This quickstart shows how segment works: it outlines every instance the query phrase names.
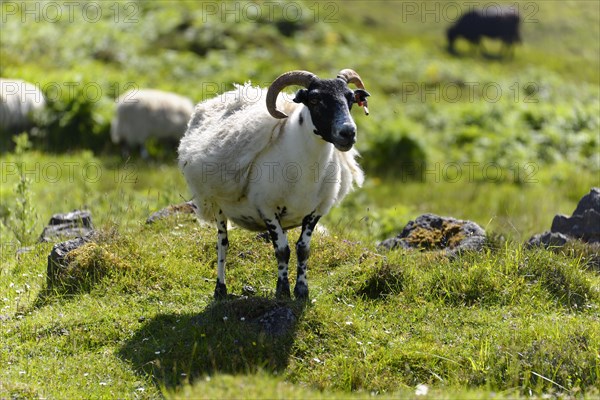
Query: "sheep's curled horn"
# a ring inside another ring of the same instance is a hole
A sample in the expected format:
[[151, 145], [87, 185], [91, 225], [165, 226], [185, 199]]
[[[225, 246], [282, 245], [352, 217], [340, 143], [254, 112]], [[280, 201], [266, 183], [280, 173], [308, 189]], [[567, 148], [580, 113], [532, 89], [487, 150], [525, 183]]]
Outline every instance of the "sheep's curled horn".
[[[267, 109], [271, 116], [278, 119], [288, 118], [288, 116], [276, 108], [276, 100], [278, 95], [286, 86], [297, 85], [307, 88], [309, 87], [313, 80], [318, 79], [316, 75], [308, 71], [294, 70], [283, 74], [276, 78], [269, 87], [266, 98]], [[364, 89], [364, 85], [359, 75], [353, 69], [343, 69], [338, 73], [337, 78], [343, 79], [348, 83], [352, 83], [360, 89]], [[366, 100], [363, 101], [366, 115], [368, 114], [368, 110], [366, 106]]]
[[[353, 83], [357, 88], [365, 90], [364, 85], [359, 75], [354, 70], [350, 69], [343, 69], [338, 73], [337, 78], [344, 79], [348, 84]], [[369, 112], [366, 98], [361, 98], [357, 95], [356, 101], [359, 106], [363, 107], [365, 114], [368, 116]]]

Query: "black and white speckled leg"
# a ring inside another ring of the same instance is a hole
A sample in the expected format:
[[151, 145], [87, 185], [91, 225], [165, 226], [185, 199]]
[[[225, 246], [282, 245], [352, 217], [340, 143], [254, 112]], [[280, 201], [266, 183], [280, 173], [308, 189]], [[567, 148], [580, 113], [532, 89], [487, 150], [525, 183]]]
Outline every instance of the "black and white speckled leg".
[[214, 295], [214, 299], [222, 299], [226, 297], [227, 291], [225, 280], [225, 266], [228, 247], [229, 244], [227, 234], [227, 218], [220, 209], [215, 219], [216, 220], [218, 232], [217, 237], [217, 254], [218, 258], [217, 263], [217, 280]]
[[276, 298], [290, 298], [290, 289], [288, 277], [288, 267], [290, 255], [290, 250], [286, 233], [281, 226], [278, 216], [276, 214], [273, 218], [263, 217], [265, 223], [273, 244], [278, 265], [278, 277], [276, 289]]
[[294, 290], [294, 296], [298, 299], [308, 299], [307, 262], [310, 251], [310, 241], [314, 230], [321, 216], [312, 213], [303, 219], [302, 230], [298, 241], [296, 245], [297, 258], [298, 262], [297, 269], [297, 275], [296, 284]]

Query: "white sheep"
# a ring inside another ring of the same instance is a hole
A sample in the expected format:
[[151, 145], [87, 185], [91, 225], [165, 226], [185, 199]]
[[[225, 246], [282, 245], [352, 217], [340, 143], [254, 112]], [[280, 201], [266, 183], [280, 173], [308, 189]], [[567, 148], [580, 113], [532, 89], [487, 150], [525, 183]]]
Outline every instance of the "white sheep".
[[33, 115], [37, 112], [45, 107], [46, 102], [42, 92], [38, 87], [31, 83], [16, 79], [8, 79], [0, 78], [0, 132], [7, 134], [14, 134], [28, 130], [33, 127]]
[[140, 147], [145, 150], [144, 145], [149, 138], [168, 141], [169, 140], [178, 141], [183, 135], [194, 109], [194, 105], [190, 99], [173, 93], [150, 89], [130, 90], [118, 98], [116, 111], [111, 126], [111, 140], [116, 144], [123, 142], [127, 147]]
[[[355, 159], [358, 154], [353, 145], [356, 140], [356, 126], [349, 111], [355, 102], [366, 108], [367, 93], [358, 74], [346, 68], [338, 74], [337, 78], [324, 80], [307, 71], [292, 71], [279, 76], [268, 89], [257, 88], [247, 84], [197, 105], [187, 130], [179, 145], [179, 165], [191, 190], [199, 219], [217, 224], [217, 236], [218, 268], [215, 299], [226, 297], [225, 271], [226, 253], [228, 248], [227, 221], [250, 230], [270, 232], [278, 264], [277, 297], [289, 297], [288, 266], [290, 251], [286, 234], [287, 229], [303, 226], [296, 247], [298, 266], [294, 294], [296, 298], [308, 298], [307, 265], [311, 235], [318, 221], [353, 188], [353, 184], [363, 185], [363, 173]], [[279, 94], [284, 87], [297, 84], [306, 88], [297, 92], [292, 103]], [[354, 91], [348, 88], [349, 82], [360, 88]]]

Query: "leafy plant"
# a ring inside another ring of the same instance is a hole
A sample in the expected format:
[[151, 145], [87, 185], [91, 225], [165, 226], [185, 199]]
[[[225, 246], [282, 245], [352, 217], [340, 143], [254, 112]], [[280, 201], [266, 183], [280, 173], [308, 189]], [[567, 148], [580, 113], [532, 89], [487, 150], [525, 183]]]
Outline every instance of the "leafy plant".
[[13, 234], [16, 240], [23, 246], [33, 243], [37, 217], [35, 209], [32, 203], [32, 191], [31, 187], [32, 181], [25, 171], [26, 167], [23, 157], [31, 148], [32, 144], [27, 134], [23, 133], [13, 138], [15, 145], [14, 153], [17, 159], [13, 164], [17, 171], [18, 177], [18, 181], [14, 188], [15, 200], [13, 206], [2, 211], [6, 214], [2, 222]]
[[57, 98], [50, 96], [45, 110], [39, 117], [38, 126], [34, 139], [40, 147], [48, 151], [59, 152], [83, 148], [99, 152], [105, 150], [110, 147], [109, 128], [109, 121], [96, 111], [97, 102], [101, 99], [89, 88], [93, 86], [80, 83], [72, 95], [67, 94]]
[[380, 176], [396, 176], [404, 181], [415, 180], [421, 180], [428, 160], [428, 155], [422, 140], [418, 137], [422, 130], [420, 125], [408, 119], [398, 118], [382, 123], [378, 123], [373, 126], [367, 126], [366, 129], [376, 133], [367, 138], [366, 150], [363, 151], [363, 165], [368, 173], [374, 173]]

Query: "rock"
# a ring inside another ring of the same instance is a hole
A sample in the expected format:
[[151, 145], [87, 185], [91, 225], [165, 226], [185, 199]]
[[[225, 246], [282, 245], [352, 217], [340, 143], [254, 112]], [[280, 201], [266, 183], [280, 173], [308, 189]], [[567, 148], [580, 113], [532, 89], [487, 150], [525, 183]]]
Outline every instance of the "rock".
[[47, 286], [51, 287], [57, 282], [58, 277], [62, 275], [61, 272], [69, 266], [65, 263], [65, 259], [68, 253], [95, 239], [96, 233], [92, 232], [83, 237], [80, 237], [63, 242], [54, 245], [50, 254], [48, 257], [47, 270]]
[[587, 209], [581, 214], [568, 217], [561, 215], [556, 215], [553, 220], [551, 228], [551, 232], [556, 233], [560, 233], [591, 243], [596, 243], [600, 242], [600, 212], [593, 209]]
[[594, 210], [600, 214], [600, 188], [592, 188], [589, 193], [583, 196], [579, 202], [573, 214], [574, 215], [583, 215], [586, 210]]
[[152, 214], [147, 218], [146, 223], [149, 224], [156, 222], [158, 220], [174, 215], [182, 213], [185, 214], [192, 214], [196, 212], [196, 207], [191, 200], [184, 203], [173, 205], [168, 206]]
[[282, 336], [287, 334], [292, 331], [297, 321], [297, 319], [292, 310], [287, 307], [281, 306], [268, 311], [262, 316], [256, 319], [256, 321], [259, 325], [262, 331], [263, 331], [270, 336]]
[[442, 217], [432, 214], [424, 214], [407, 224], [399, 235], [393, 238], [387, 239], [378, 244], [378, 247], [390, 250], [400, 248], [426, 250], [444, 250], [448, 255], [452, 256], [457, 254], [462, 251], [478, 251], [482, 249], [486, 241], [486, 233], [479, 225], [474, 222], [465, 220], [460, 220], [449, 217]]
[[543, 246], [544, 248], [555, 247], [560, 247], [564, 245], [568, 242], [569, 238], [562, 233], [544, 232], [545, 233], [535, 235], [530, 238], [526, 244], [527, 247], [532, 248], [530, 247]]
[[254, 296], [255, 296], [257, 292], [255, 288], [249, 285], [244, 285], [242, 289], [242, 295], [247, 297]]
[[529, 239], [526, 245], [530, 247], [543, 245], [544, 247], [555, 246], [562, 246], [570, 240], [580, 240], [586, 243], [600, 243], [600, 188], [592, 188], [589, 193], [582, 197], [571, 217], [563, 215], [556, 215], [552, 222], [551, 229], [541, 234], [535, 235]]
[[40, 236], [37, 242], [50, 242], [68, 238], [81, 238], [93, 232], [92, 220], [90, 211], [84, 210], [76, 210], [72, 212], [61, 214], [54, 214]]

